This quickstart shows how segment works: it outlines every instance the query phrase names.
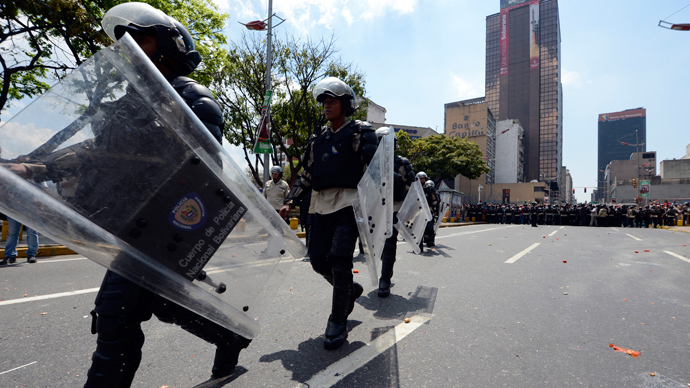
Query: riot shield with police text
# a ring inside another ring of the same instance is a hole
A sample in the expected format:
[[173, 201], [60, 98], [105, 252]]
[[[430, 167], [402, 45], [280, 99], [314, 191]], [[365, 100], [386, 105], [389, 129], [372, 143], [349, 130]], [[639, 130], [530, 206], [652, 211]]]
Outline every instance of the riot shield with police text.
[[415, 180], [412, 184], [397, 214], [398, 222], [394, 225], [415, 253], [419, 254], [421, 252], [419, 246], [422, 239], [427, 224], [432, 218], [423, 189], [419, 180]]
[[131, 38], [127, 34], [116, 43], [101, 51], [3, 125], [0, 129], [0, 211], [149, 290], [185, 307], [248, 338], [254, 338], [259, 332], [258, 317], [265, 309], [269, 293], [279, 285], [295, 257], [304, 257], [306, 249], [248, 178]]
[[378, 284], [378, 277], [377, 262], [381, 257], [385, 240], [392, 235], [393, 207], [393, 176], [394, 140], [392, 136], [382, 136], [376, 152], [364, 175], [358, 184], [358, 199], [353, 200], [353, 207], [356, 219], [360, 239], [362, 243], [371, 281], [374, 286]]
[[450, 206], [451, 194], [450, 192], [440, 192], [439, 213], [434, 225], [434, 233], [436, 234], [444, 217]]

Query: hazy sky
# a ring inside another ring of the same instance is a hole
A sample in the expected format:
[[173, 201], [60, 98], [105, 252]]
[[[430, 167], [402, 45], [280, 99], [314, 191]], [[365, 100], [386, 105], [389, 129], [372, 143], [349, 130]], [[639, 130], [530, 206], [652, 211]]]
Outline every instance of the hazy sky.
[[[684, 114], [690, 109], [687, 96], [690, 88], [690, 33], [667, 30], [656, 26], [661, 19], [678, 23], [690, 23], [690, 6], [669, 18], [665, 18], [689, 4], [690, 0], [605, 0], [560, 0], [559, 7], [562, 47], [562, 77], [564, 92], [564, 164], [572, 173], [578, 201], [587, 200], [596, 183], [597, 161], [597, 114], [641, 107], [647, 108], [647, 150], [657, 151], [658, 161], [682, 157], [690, 140], [690, 126]], [[273, 0], [273, 12], [288, 20], [274, 31], [280, 36], [289, 33], [317, 40], [334, 32], [342, 59], [354, 63], [366, 76], [368, 97], [387, 109], [387, 123], [427, 127], [443, 132], [444, 103], [484, 96], [485, 64], [485, 21], [487, 16], [499, 12], [500, 0]], [[238, 39], [245, 28], [237, 23], [266, 18], [268, 0], [215, 0], [222, 10], [231, 14], [227, 32], [230, 40]]]

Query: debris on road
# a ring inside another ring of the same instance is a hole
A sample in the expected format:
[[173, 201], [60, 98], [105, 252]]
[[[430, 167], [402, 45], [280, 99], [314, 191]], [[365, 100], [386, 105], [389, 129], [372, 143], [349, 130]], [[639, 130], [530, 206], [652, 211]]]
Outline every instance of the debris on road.
[[354, 268], [353, 273], [359, 273], [359, 270], [355, 269]]
[[609, 347], [612, 347], [614, 351], [624, 353], [629, 355], [637, 359], [641, 354], [641, 350], [635, 351], [630, 349], [624, 348], [619, 347], [609, 343]]
[[411, 319], [409, 318], [405, 318], [404, 321], [406, 323], [410, 323]]

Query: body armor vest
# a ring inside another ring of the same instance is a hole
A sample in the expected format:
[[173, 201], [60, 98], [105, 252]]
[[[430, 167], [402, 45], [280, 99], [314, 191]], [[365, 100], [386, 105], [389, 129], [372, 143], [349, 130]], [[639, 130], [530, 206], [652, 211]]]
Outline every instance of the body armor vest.
[[361, 157], [353, 148], [353, 135], [361, 130], [357, 122], [353, 121], [335, 133], [328, 130], [322, 132], [316, 139], [313, 146], [312, 183], [313, 189], [317, 191], [332, 188], [347, 188], [356, 189], [358, 184], [364, 173], [365, 167]]

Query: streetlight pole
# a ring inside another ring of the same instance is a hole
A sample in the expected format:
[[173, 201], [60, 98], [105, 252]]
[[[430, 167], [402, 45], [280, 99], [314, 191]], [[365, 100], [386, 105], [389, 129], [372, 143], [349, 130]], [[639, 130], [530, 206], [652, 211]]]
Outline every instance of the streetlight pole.
[[[269, 0], [268, 5], [268, 15], [267, 53], [266, 76], [266, 90], [267, 92], [271, 90], [271, 75], [272, 53], [272, 0]], [[270, 156], [267, 152], [264, 156], [263, 184], [269, 180], [269, 169], [270, 171], [269, 162]], [[270, 112], [271, 108], [269, 103], [268, 105], [266, 119], [268, 120], [267, 125], [269, 143], [270, 141]]]
[[636, 139], [637, 167], [637, 179], [638, 185], [637, 190], [638, 192], [637, 197], [640, 197], [640, 192], [641, 188], [640, 181], [640, 158], [639, 145], [638, 130], [635, 131], [636, 135]]

